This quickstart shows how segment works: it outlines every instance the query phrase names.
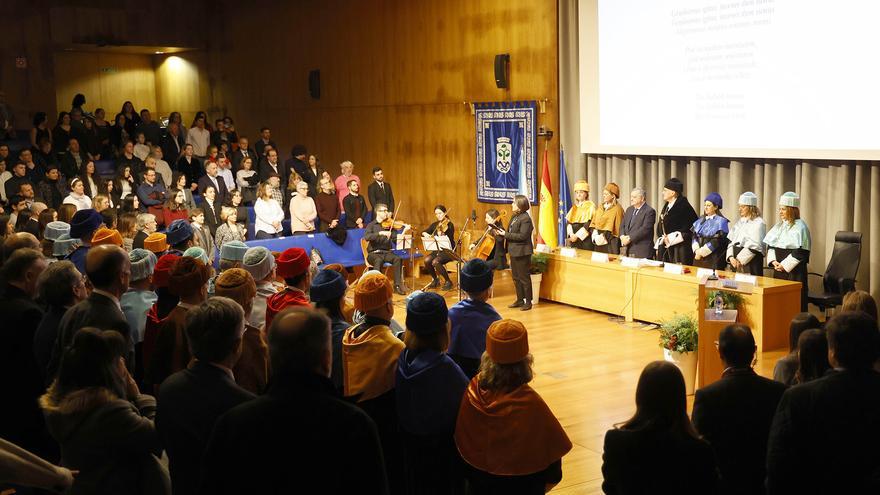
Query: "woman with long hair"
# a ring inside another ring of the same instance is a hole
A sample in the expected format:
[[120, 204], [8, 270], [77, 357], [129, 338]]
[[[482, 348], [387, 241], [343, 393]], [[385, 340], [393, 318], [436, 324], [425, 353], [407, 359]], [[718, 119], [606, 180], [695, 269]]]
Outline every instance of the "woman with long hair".
[[115, 189], [119, 195], [120, 199], [124, 199], [130, 195], [135, 195], [137, 188], [137, 181], [130, 165], [122, 165], [118, 170], [115, 179], [114, 177]]
[[191, 210], [196, 207], [192, 193], [192, 189], [188, 185], [188, 179], [185, 173], [178, 171], [173, 173], [170, 187], [179, 189], [184, 192], [185, 199], [184, 203], [186, 210]]
[[282, 222], [284, 218], [284, 213], [279, 203], [274, 199], [271, 185], [269, 182], [265, 182], [260, 185], [259, 190], [260, 193], [254, 207], [256, 217], [255, 226], [255, 235], [257, 239], [262, 239], [277, 238], [282, 232]]
[[153, 397], [141, 394], [136, 383], [127, 370], [123, 357], [129, 350], [125, 338], [117, 332], [87, 327], [77, 331], [70, 346], [64, 351], [57, 376], [40, 402], [49, 432], [61, 444], [62, 464], [79, 472], [69, 493], [116, 493], [161, 494], [170, 493], [170, 482], [167, 471], [158, 459], [163, 447], [153, 421], [156, 403]]
[[57, 221], [58, 215], [57, 211], [51, 208], [47, 208], [41, 212], [38, 217], [39, 230], [40, 234], [38, 237], [42, 238], [44, 232], [47, 225], [52, 222]]
[[141, 123], [141, 118], [131, 101], [124, 102], [119, 114], [125, 116], [125, 122], [126, 130], [129, 136], [133, 136], [137, 125]]
[[789, 354], [779, 359], [774, 366], [773, 377], [774, 380], [789, 386], [795, 384], [795, 377], [798, 366], [798, 357], [799, 339], [802, 334], [808, 330], [813, 329], [821, 329], [821, 324], [817, 317], [807, 312], [803, 312], [796, 315], [790, 322], [789, 343]]
[[226, 202], [222, 205], [225, 207], [230, 207], [236, 210], [236, 223], [247, 233], [249, 222], [248, 211], [249, 209], [244, 205], [242, 192], [237, 189], [230, 191], [227, 195]]
[[220, 219], [223, 223], [217, 227], [215, 237], [215, 244], [218, 250], [227, 242], [236, 240], [243, 242], [246, 240], [246, 231], [236, 222], [237, 218], [237, 213], [235, 208], [224, 206], [221, 209]]
[[30, 131], [30, 138], [31, 150], [36, 153], [40, 148], [39, 144], [43, 139], [47, 139], [52, 143], [52, 134], [49, 128], [49, 122], [47, 114], [44, 112], [37, 112], [32, 120], [33, 126]]
[[[685, 384], [680, 370], [671, 362], [655, 361], [648, 364], [641, 373], [636, 390], [636, 411], [632, 418], [608, 431], [605, 437], [602, 472], [604, 476], [603, 489], [605, 493], [633, 494], [652, 493], [700, 494], [714, 493], [718, 478], [714, 455], [709, 444], [700, 438], [688, 417]], [[682, 476], [670, 475], [668, 462], [674, 459], [675, 463], [687, 467], [687, 474]]]
[[253, 158], [249, 156], [242, 159], [240, 163], [240, 168], [236, 173], [236, 184], [241, 192], [243, 203], [252, 205], [256, 199], [256, 190], [259, 182], [259, 178], [253, 166]]
[[765, 250], [763, 240], [766, 234], [766, 226], [758, 208], [758, 197], [751, 191], [741, 194], [738, 201], [739, 219], [731, 228], [727, 237], [729, 242], [726, 253], [726, 260], [733, 270], [758, 276], [763, 275], [764, 255]]
[[798, 340], [798, 349], [797, 353], [798, 359], [797, 368], [792, 385], [806, 383], [823, 377], [827, 371], [831, 368], [828, 357], [828, 344], [827, 337], [824, 331], [819, 329], [809, 329], [801, 334]]
[[807, 266], [809, 262], [811, 249], [811, 235], [807, 224], [801, 219], [799, 210], [800, 200], [799, 195], [793, 192], [786, 192], [779, 198], [779, 221], [772, 227], [763, 240], [768, 247], [767, 256], [767, 266], [773, 269], [773, 278], [801, 282], [801, 311], [807, 311], [808, 301], [807, 297], [808, 285], [808, 275]]
[[136, 214], [140, 213], [140, 203], [138, 198], [136, 194], [131, 194], [122, 199], [120, 209], [121, 213], [132, 213]]
[[133, 243], [134, 237], [137, 233], [137, 214], [130, 212], [121, 213], [118, 218], [118, 230], [123, 239], [123, 246], [127, 253], [133, 249]]
[[61, 161], [69, 146], [70, 135], [71, 131], [71, 120], [69, 112], [63, 111], [59, 113], [56, 125], [51, 132], [53, 149], [59, 162]]
[[164, 223], [166, 226], [170, 225], [175, 220], [179, 219], [188, 220], [189, 216], [188, 210], [185, 207], [185, 195], [183, 191], [179, 189], [173, 188], [168, 191], [167, 199], [162, 208]]
[[69, 224], [76, 211], [78, 211], [76, 204], [66, 203], [60, 206], [58, 210], [57, 220]]
[[89, 160], [83, 167], [78, 177], [82, 180], [85, 194], [93, 199], [100, 192], [96, 180], [97, 178], [95, 165], [93, 161]]
[[109, 139], [112, 151], [112, 152], [118, 156], [126, 143], [131, 140], [131, 135], [127, 129], [128, 125], [125, 115], [119, 114], [115, 116], [114, 124], [111, 126]]

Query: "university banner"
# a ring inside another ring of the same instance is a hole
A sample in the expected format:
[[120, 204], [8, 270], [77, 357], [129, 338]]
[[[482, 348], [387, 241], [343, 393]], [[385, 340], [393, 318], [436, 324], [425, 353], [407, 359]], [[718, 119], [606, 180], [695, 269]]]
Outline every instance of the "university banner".
[[523, 191], [531, 203], [537, 203], [536, 120], [536, 101], [531, 101], [509, 102], [475, 103], [477, 190], [477, 198], [479, 202], [500, 203], [510, 203], [515, 195]]

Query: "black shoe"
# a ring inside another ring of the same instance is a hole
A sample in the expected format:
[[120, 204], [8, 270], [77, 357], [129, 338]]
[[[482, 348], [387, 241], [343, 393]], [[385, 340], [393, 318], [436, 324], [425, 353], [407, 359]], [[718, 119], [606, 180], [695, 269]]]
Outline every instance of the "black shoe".
[[451, 281], [446, 281], [441, 288], [442, 291], [447, 291], [452, 289], [453, 287], [453, 285]]
[[520, 310], [523, 311], [528, 311], [532, 309], [532, 304], [530, 303], [526, 303], [520, 307]]
[[436, 288], [440, 286], [440, 282], [438, 278], [433, 278], [433, 279], [429, 285], [428, 284], [427, 289], [432, 289]]
[[507, 307], [509, 308], [518, 308], [524, 306], [524, 304], [523, 300], [518, 300], [512, 304]]
[[395, 292], [400, 295], [405, 296], [408, 294], [408, 287], [404, 286], [395, 286]]

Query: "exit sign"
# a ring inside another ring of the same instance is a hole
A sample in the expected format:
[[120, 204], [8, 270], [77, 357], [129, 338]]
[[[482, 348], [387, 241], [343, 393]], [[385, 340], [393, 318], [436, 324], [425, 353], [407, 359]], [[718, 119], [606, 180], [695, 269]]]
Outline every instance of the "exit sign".
[[119, 70], [115, 67], [102, 67], [101, 69], [100, 67], [100, 72], [105, 73], [115, 73]]

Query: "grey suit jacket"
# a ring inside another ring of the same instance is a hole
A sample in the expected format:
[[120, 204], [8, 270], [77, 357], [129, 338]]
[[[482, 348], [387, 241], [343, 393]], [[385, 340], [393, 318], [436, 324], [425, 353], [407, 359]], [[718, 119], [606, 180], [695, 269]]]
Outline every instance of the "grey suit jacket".
[[626, 252], [627, 256], [640, 258], [650, 258], [653, 254], [653, 240], [654, 226], [656, 219], [656, 211], [646, 203], [639, 210], [637, 216], [635, 213], [636, 209], [631, 206], [625, 211], [620, 230], [621, 235], [626, 235], [630, 236], [630, 243], [626, 248]]

